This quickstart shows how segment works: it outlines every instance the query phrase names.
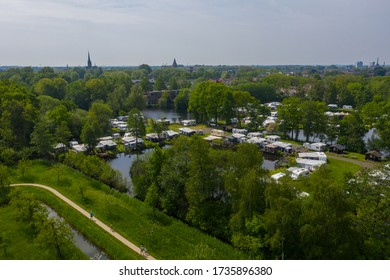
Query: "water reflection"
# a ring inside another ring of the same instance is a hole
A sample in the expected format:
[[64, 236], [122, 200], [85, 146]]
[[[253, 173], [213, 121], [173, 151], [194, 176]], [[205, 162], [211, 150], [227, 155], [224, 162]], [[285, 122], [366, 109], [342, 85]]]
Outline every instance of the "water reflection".
[[[94, 260], [109, 260], [108, 256], [97, 247], [90, 242], [82, 235], [78, 232], [72, 228], [71, 229], [71, 230], [73, 234], [73, 241], [74, 245], [80, 249], [83, 253], [89, 257]], [[48, 217], [51, 218], [62, 219], [53, 209], [46, 205], [45, 206], [49, 212]]]
[[191, 119], [193, 118], [192, 113], [182, 112], [177, 112], [173, 110], [152, 109], [145, 109], [141, 111], [146, 118], [158, 119], [162, 119], [165, 118], [171, 122], [172, 123], [180, 123], [181, 120], [187, 119]]

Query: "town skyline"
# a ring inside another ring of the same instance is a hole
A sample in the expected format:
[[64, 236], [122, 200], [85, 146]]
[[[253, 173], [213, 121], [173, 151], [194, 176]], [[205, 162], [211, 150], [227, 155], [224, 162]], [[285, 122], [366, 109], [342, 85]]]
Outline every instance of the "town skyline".
[[39, 0], [34, 2], [23, 0], [0, 0], [2, 7], [0, 14], [0, 25], [3, 43], [0, 47], [0, 66], [86, 66], [85, 56], [89, 50], [94, 65], [103, 66], [134, 66], [144, 64], [156, 66], [171, 65], [174, 58], [182, 65], [353, 65], [362, 60], [366, 66], [379, 57], [382, 62], [390, 61], [390, 54], [386, 48], [390, 43], [387, 29], [390, 19], [386, 13], [390, 7], [390, 3], [384, 0], [364, 1], [345, 0], [341, 1], [331, 0], [326, 2], [302, 0], [291, 2], [285, 0], [247, 1], [225, 0], [201, 1], [188, 0], [184, 1], [173, 0], [131, 1], [116, 0], [108, 2], [100, 0], [88, 0], [81, 3], [73, 0]]

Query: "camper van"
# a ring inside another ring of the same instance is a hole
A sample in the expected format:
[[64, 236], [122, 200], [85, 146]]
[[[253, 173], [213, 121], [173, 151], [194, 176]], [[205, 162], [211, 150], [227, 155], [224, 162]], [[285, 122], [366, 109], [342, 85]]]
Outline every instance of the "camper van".
[[196, 120], [184, 120], [180, 122], [183, 124], [181, 125], [186, 126], [195, 126], [196, 124]]
[[297, 180], [304, 177], [308, 177], [310, 175], [310, 171], [308, 169], [304, 168], [295, 168], [297, 169], [293, 169], [290, 176], [293, 180]]

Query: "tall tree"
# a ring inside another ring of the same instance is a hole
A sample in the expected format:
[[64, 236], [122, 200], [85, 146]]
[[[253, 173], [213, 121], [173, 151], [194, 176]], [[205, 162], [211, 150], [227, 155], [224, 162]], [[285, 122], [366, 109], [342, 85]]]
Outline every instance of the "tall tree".
[[297, 139], [299, 134], [299, 130], [302, 117], [302, 112], [300, 108], [301, 103], [301, 99], [295, 97], [291, 97], [283, 100], [282, 105], [278, 107], [278, 115], [281, 122], [280, 127], [287, 137], [287, 133], [289, 133], [291, 138], [293, 138], [293, 134], [295, 131], [295, 139]]
[[[136, 108], [133, 108], [129, 113], [128, 123], [128, 127], [132, 134], [136, 139], [136, 143], [137, 149], [138, 152], [138, 139], [139, 139], [145, 136], [146, 132], [146, 126], [144, 121], [144, 117], [140, 111]], [[138, 157], [138, 153], [137, 152], [137, 157]]]

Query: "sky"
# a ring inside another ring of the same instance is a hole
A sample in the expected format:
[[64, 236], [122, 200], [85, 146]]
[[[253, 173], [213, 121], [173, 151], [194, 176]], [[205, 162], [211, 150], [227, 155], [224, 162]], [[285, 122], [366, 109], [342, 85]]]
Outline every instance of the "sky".
[[14, 65], [25, 66], [85, 66], [87, 62], [87, 53], [90, 52], [93, 65], [101, 66], [136, 66], [144, 63], [154, 66], [171, 65], [175, 57], [178, 64], [191, 65], [311, 65], [354, 64], [359, 60], [367, 64], [379, 58], [380, 65], [384, 62], [390, 63], [390, 0], [384, 0], [122, 0], [0, 0], [0, 66]]

